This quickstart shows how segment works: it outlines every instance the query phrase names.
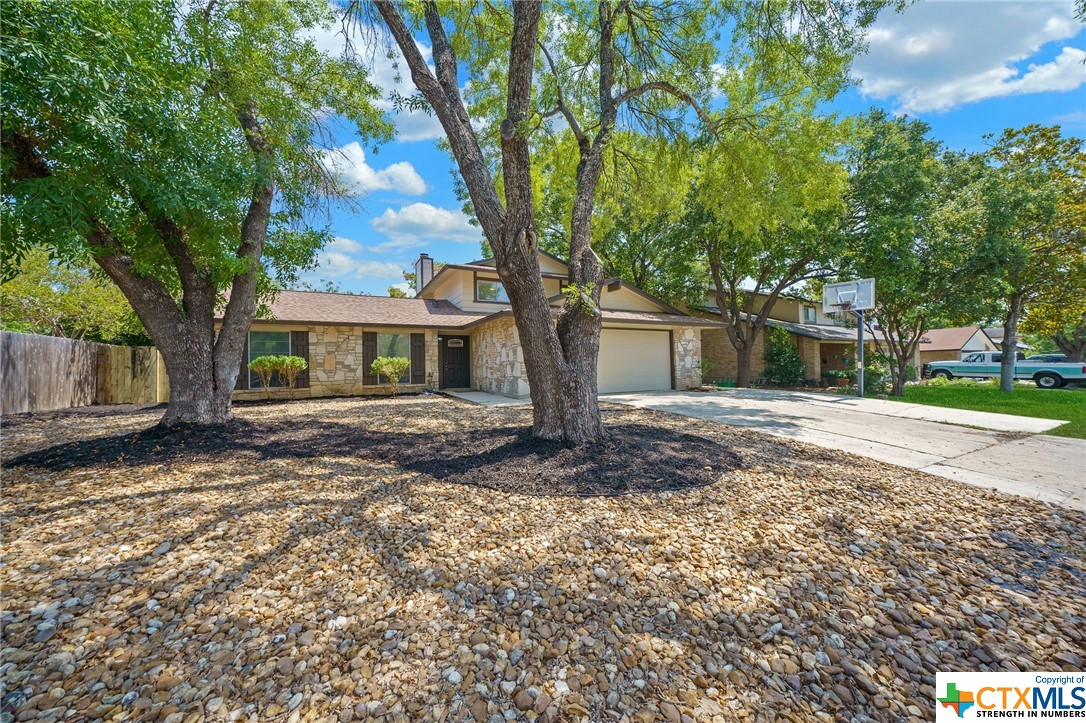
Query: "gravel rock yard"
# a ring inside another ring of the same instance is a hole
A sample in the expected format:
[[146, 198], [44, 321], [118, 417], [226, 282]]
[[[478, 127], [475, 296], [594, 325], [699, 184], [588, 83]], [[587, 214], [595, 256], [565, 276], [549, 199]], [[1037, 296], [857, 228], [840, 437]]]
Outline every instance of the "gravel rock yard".
[[[238, 423], [222, 444], [137, 434], [153, 425], [163, 410], [90, 410], [4, 420], [2, 720], [402, 720], [706, 721], [711, 720], [927, 720], [933, 717], [936, 670], [1082, 670], [1086, 644], [1086, 515], [950, 482], [853, 456], [706, 422], [617, 406], [605, 406], [606, 423], [697, 434], [719, 451], [708, 486], [584, 498], [533, 486], [531, 464], [518, 467], [527, 494], [480, 487], [421, 463], [466, 432], [483, 435], [530, 423], [530, 408], [484, 409], [434, 395], [394, 399], [346, 399], [239, 406]], [[414, 452], [399, 460], [382, 441], [412, 433]]]

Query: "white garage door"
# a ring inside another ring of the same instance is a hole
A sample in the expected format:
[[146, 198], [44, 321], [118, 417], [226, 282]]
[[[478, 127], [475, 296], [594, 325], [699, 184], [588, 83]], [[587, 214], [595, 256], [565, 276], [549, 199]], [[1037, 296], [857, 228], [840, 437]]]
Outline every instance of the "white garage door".
[[670, 333], [666, 331], [652, 331], [609, 329], [602, 329], [598, 367], [598, 392], [605, 393], [635, 391], [666, 390], [671, 388]]

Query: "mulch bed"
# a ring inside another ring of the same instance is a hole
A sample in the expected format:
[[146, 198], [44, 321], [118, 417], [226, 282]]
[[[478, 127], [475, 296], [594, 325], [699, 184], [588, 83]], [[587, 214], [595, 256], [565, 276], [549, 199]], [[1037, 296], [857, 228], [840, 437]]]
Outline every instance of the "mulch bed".
[[608, 440], [602, 444], [570, 447], [533, 436], [529, 428], [511, 427], [440, 435], [431, 439], [412, 440], [409, 445], [400, 440], [371, 440], [367, 442], [369, 453], [399, 461], [400, 466], [447, 481], [521, 494], [594, 496], [683, 490], [713, 483], [725, 472], [741, 465], [740, 457], [721, 445], [703, 437], [637, 424], [620, 424], [608, 427]]
[[[6, 463], [13, 467], [35, 467], [58, 471], [99, 466], [191, 463], [233, 457], [268, 459], [355, 457], [386, 463], [445, 481], [518, 494], [577, 496], [605, 496], [685, 490], [712, 484], [728, 471], [742, 467], [740, 456], [716, 441], [675, 430], [638, 424], [608, 425], [608, 439], [602, 444], [572, 447], [533, 436], [528, 426], [481, 427], [462, 431], [387, 431], [322, 419], [309, 419], [286, 421], [274, 419], [235, 419], [222, 427], [166, 429], [155, 426], [135, 432], [80, 440], [20, 455]], [[428, 403], [422, 399], [415, 402], [402, 399], [398, 408], [409, 419], [411, 407]], [[417, 419], [421, 418], [426, 406], [419, 406]]]

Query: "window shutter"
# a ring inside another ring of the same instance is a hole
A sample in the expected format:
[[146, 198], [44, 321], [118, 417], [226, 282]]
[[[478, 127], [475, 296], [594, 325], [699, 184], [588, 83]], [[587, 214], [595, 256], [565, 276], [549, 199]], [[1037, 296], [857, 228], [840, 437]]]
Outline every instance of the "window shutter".
[[425, 333], [411, 333], [411, 384], [425, 384]]
[[[292, 355], [303, 358], [308, 364], [310, 363], [309, 342], [309, 331], [291, 331], [291, 345]], [[296, 381], [296, 387], [300, 389], [306, 389], [310, 388], [310, 372], [308, 367], [299, 374]]]
[[371, 368], [373, 362], [377, 357], [377, 332], [363, 332], [363, 385], [376, 385], [378, 382], [376, 375], [372, 374]]
[[248, 368], [249, 356], [249, 346], [248, 335], [246, 333], [240, 365], [239, 373], [234, 387], [235, 391], [249, 389], [250, 371]]

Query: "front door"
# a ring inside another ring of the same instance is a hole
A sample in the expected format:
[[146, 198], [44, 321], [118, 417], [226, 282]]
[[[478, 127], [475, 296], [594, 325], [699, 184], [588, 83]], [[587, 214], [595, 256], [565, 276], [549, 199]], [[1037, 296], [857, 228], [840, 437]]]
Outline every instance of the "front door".
[[470, 361], [469, 346], [470, 338], [465, 336], [439, 336], [439, 344], [440, 388], [463, 389], [470, 387]]

